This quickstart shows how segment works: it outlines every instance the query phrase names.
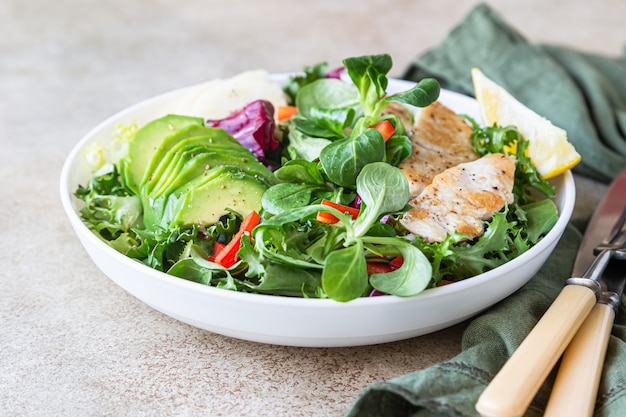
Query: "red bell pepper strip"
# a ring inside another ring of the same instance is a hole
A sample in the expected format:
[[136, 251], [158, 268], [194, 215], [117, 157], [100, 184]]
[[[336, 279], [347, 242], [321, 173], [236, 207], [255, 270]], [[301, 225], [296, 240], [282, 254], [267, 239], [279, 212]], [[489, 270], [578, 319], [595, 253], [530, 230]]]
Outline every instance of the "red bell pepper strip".
[[391, 267], [388, 263], [378, 262], [367, 262], [366, 265], [368, 276], [373, 274], [386, 273], [393, 271]]
[[237, 260], [237, 256], [236, 255], [241, 246], [241, 240], [245, 233], [249, 234], [251, 240], [251, 231], [260, 223], [260, 216], [256, 211], [252, 211], [242, 222], [239, 230], [228, 244], [220, 251], [215, 256], [215, 262], [227, 268], [228, 268], [235, 264]]
[[371, 128], [373, 128], [379, 131], [379, 132], [382, 136], [385, 142], [387, 142], [395, 132], [395, 129], [391, 123], [387, 120], [383, 120], [371, 126]]
[[316, 220], [322, 223], [333, 224], [338, 222], [338, 220], [335, 216], [330, 213], [326, 212], [318, 212], [316, 218]]
[[397, 256], [390, 261], [390, 267], [394, 270], [398, 269], [402, 266], [403, 262], [403, 257], [401, 256]]
[[208, 260], [212, 262], [215, 262], [215, 258], [219, 252], [220, 253], [223, 250], [226, 245], [216, 241], [214, 244], [212, 254], [208, 256]]
[[[355, 208], [340, 204], [329, 201], [330, 200], [323, 199], [321, 203], [323, 205], [334, 208], [338, 210], [351, 216], [353, 220], [356, 219], [360, 212], [360, 210]], [[318, 212], [316, 220], [325, 223], [336, 223], [339, 221], [337, 217], [328, 212]]]
[[214, 244], [213, 251], [213, 256], [217, 256], [217, 254], [221, 252], [225, 247], [226, 245], [219, 242], [215, 242]]
[[382, 262], [372, 261], [366, 263], [368, 274], [369, 275], [376, 273], [386, 273], [391, 272], [398, 269], [402, 266], [403, 262], [403, 256], [397, 256], [387, 263], [385, 258], [379, 258], [384, 260]]

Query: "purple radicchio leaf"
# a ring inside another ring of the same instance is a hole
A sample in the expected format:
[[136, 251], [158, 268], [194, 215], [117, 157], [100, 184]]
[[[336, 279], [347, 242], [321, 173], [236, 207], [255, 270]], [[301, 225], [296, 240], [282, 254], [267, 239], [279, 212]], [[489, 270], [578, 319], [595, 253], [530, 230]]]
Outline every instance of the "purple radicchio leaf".
[[345, 67], [341, 66], [330, 71], [326, 74], [326, 78], [342, 79], [341, 78], [342, 76], [345, 72]]
[[235, 111], [225, 118], [220, 120], [207, 120], [207, 126], [221, 128], [238, 140], [243, 146], [247, 148], [261, 161], [265, 161], [265, 150], [274, 151], [279, 144], [274, 137], [274, 108], [270, 101], [264, 100], [256, 100]]

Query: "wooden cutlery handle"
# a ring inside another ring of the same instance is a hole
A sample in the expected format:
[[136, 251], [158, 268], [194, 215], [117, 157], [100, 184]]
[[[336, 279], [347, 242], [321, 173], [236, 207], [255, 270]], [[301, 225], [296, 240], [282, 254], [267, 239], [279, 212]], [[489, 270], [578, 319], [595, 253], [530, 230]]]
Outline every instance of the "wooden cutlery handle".
[[610, 305], [598, 303], [593, 308], [567, 348], [562, 358], [552, 392], [545, 412], [544, 417], [582, 417], [592, 416], [595, 403], [608, 342], [615, 316], [615, 310]]
[[522, 417], [539, 388], [573, 337], [596, 302], [596, 292], [591, 288], [580, 285], [566, 285], [558, 296], [537, 324], [487, 387], [476, 403], [476, 410], [484, 417]]

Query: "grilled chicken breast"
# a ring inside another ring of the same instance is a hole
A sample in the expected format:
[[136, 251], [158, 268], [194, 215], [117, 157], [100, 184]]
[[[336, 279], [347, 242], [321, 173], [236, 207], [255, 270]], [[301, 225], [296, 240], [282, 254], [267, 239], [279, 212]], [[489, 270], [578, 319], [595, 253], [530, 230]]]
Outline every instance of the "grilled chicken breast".
[[411, 136], [412, 146], [412, 154], [398, 165], [408, 179], [411, 198], [419, 195], [432, 181], [435, 176], [447, 169], [462, 163], [477, 159], [478, 155], [474, 151], [471, 143], [470, 136], [472, 129], [466, 121], [449, 108], [438, 102], [434, 103], [422, 110]]
[[512, 192], [515, 168], [515, 157], [502, 154], [490, 154], [478, 159], [450, 168], [435, 176], [432, 182], [423, 190], [421, 194], [408, 202], [414, 208], [402, 216], [401, 222], [407, 230], [429, 242], [442, 242], [447, 235], [456, 231], [466, 234], [472, 239], [484, 234], [484, 221], [489, 219], [507, 203], [514, 202]]

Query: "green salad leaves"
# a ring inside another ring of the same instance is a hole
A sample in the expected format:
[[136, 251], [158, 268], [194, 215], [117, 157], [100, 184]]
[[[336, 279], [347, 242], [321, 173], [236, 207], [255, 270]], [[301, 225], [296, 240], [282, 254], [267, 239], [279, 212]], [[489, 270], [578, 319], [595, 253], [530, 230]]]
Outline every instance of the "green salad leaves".
[[[513, 202], [487, 222], [485, 235], [473, 240], [457, 232], [438, 244], [410, 236], [397, 219], [410, 208], [408, 180], [397, 165], [412, 152], [410, 136], [397, 113], [385, 111], [394, 102], [402, 106], [425, 107], [437, 100], [441, 89], [435, 79], [424, 79], [406, 91], [389, 94], [387, 75], [392, 66], [391, 56], [384, 54], [344, 59], [344, 69], [351, 82], [341, 79], [341, 71], [328, 72], [325, 63], [306, 68], [302, 74], [291, 77], [283, 88], [298, 112], [276, 126], [282, 138], [279, 148], [271, 150], [272, 171], [262, 164], [252, 153], [221, 129], [206, 127], [202, 120], [174, 114], [154, 121], [129, 138], [130, 154], [95, 174], [87, 186], [79, 186], [74, 195], [86, 203], [80, 213], [85, 223], [105, 242], [124, 254], [168, 274], [203, 284], [231, 290], [307, 298], [329, 298], [343, 302], [370, 295], [385, 294], [407, 297], [448, 282], [464, 279], [501, 265], [529, 249], [551, 229], [559, 215], [551, 198], [555, 190], [539, 177], [524, 152], [528, 144], [514, 127], [481, 127], [470, 118], [473, 146], [479, 155], [495, 152], [513, 153], [518, 158]], [[260, 214], [253, 224], [249, 213]], [[254, 195], [246, 196], [246, 190], [254, 190]]]

